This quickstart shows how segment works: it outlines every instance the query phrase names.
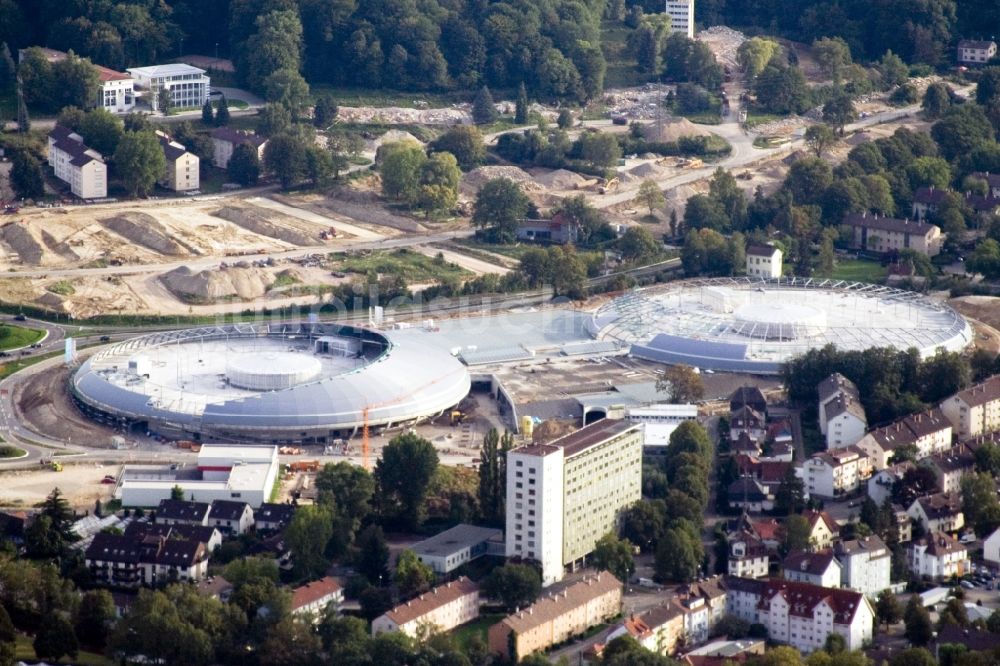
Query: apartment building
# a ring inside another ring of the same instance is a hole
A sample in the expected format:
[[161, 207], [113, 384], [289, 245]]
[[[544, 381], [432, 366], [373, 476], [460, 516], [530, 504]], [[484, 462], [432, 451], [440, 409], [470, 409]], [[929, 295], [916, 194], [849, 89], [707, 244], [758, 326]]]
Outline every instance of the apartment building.
[[957, 59], [959, 63], [966, 64], [984, 64], [988, 62], [997, 55], [997, 43], [991, 40], [960, 40], [957, 47]]
[[883, 541], [876, 534], [864, 538], [840, 541], [834, 545], [834, 554], [841, 567], [841, 577], [840, 586], [860, 592], [870, 599], [874, 599], [884, 590], [891, 586], [891, 552]]
[[55, 176], [69, 185], [73, 194], [82, 199], [98, 199], [107, 197], [107, 166], [101, 154], [85, 145], [81, 136], [60, 125], [55, 125], [48, 135], [48, 164], [53, 168]]
[[222, 544], [223, 536], [219, 530], [211, 526], [176, 524], [172, 525], [158, 524], [146, 522], [132, 521], [125, 527], [124, 536], [139, 540], [149, 537], [160, 537], [179, 538], [204, 543], [209, 554]]
[[896, 483], [901, 482], [906, 472], [915, 467], [912, 462], [904, 461], [884, 468], [872, 474], [867, 483], [867, 493], [877, 505], [881, 507], [887, 499], [892, 497], [893, 489]]
[[832, 449], [815, 455], [803, 463], [803, 476], [806, 489], [810, 496], [825, 498], [835, 498], [855, 491], [871, 477], [873, 470], [873, 460], [862, 448], [853, 445], [843, 448]]
[[840, 587], [842, 574], [841, 566], [830, 549], [825, 549], [814, 552], [806, 551], [791, 552], [782, 562], [782, 574], [785, 580], [804, 583], [831, 588]]
[[862, 213], [847, 215], [843, 224], [851, 233], [850, 248], [873, 252], [884, 253], [906, 249], [911, 249], [932, 258], [940, 253], [944, 238], [940, 228], [935, 225], [924, 222], [906, 220]]
[[897, 448], [904, 447], [915, 447], [917, 460], [951, 449], [953, 425], [941, 409], [936, 408], [920, 413], [909, 415], [889, 425], [870, 431], [856, 444], [872, 458], [874, 470], [881, 470], [888, 466]]
[[639, 425], [618, 420], [604, 419], [544, 445], [530, 445], [511, 451], [507, 457], [506, 556], [535, 560], [541, 564], [543, 584], [549, 585], [562, 579], [566, 566], [582, 562], [602, 536], [617, 529], [622, 512], [641, 498], [642, 434]]
[[969, 209], [979, 216], [988, 217], [996, 213], [1000, 207], [1000, 199], [992, 196], [984, 196], [967, 192], [963, 194], [958, 194], [951, 190], [931, 187], [917, 188], [913, 195], [913, 204], [912, 213], [915, 219], [923, 220], [935, 214], [944, 201], [949, 198], [954, 197], [959, 201], [961, 205]]
[[375, 619], [372, 624], [372, 636], [387, 632], [399, 632], [415, 638], [422, 628], [431, 628], [439, 632], [446, 632], [479, 617], [480, 607], [480, 595], [478, 585], [464, 576], [455, 580], [438, 586], [416, 598], [403, 603]]
[[961, 437], [970, 437], [977, 436], [1000, 429], [1000, 375], [995, 375], [981, 383], [957, 393], [942, 402], [940, 408], [953, 427], [955, 434]]
[[166, 499], [160, 501], [154, 514], [156, 523], [166, 525], [180, 525], [207, 526], [209, 522], [209, 515], [211, 511], [211, 504], [204, 502], [197, 502], [181, 500]]
[[671, 30], [673, 33], [682, 34], [689, 38], [694, 38], [695, 16], [695, 0], [665, 0], [665, 12], [670, 17], [671, 23]]
[[[132, 76], [94, 63], [101, 84], [95, 100], [95, 106], [116, 114], [122, 114], [131, 112], [135, 106], [134, 80]], [[35, 47], [48, 62], [52, 63], [64, 60], [69, 57], [67, 53], [49, 48]], [[20, 49], [19, 54], [19, 59], [23, 58], [27, 49]]]
[[996, 566], [1000, 566], [1000, 528], [998, 528], [987, 537], [983, 539], [983, 559], [988, 562]]
[[729, 553], [727, 571], [730, 576], [750, 578], [762, 578], [767, 576], [769, 571], [769, 549], [762, 539], [751, 532], [745, 530], [741, 530], [729, 539]]
[[819, 398], [818, 403], [818, 418], [820, 430], [825, 437], [827, 449], [838, 448], [854, 444], [863, 437], [867, 429], [867, 419], [855, 384], [839, 373], [834, 373], [822, 381], [817, 388]]
[[291, 504], [263, 503], [254, 513], [254, 523], [255, 529], [259, 532], [270, 532], [283, 530], [292, 521], [296, 507]]
[[937, 482], [937, 486], [940, 491], [946, 493], [958, 493], [961, 489], [961, 479], [966, 475], [975, 472], [975, 458], [972, 452], [963, 445], [959, 444], [947, 451], [930, 456], [921, 462], [934, 472]]
[[171, 534], [139, 536], [99, 532], [85, 551], [85, 561], [93, 580], [100, 585], [110, 585], [122, 587], [156, 586], [185, 581], [197, 581], [206, 576], [209, 555], [205, 543]]
[[216, 528], [225, 535], [238, 536], [247, 533], [255, 524], [254, 512], [250, 505], [244, 502], [228, 500], [213, 500], [210, 506], [208, 524]]
[[622, 595], [622, 582], [605, 571], [593, 576], [589, 576], [558, 591], [545, 596], [530, 606], [510, 615], [488, 629], [488, 644], [491, 652], [502, 655], [516, 662], [533, 653], [540, 652], [616, 615], [621, 611]]
[[196, 190], [200, 187], [200, 159], [195, 155], [187, 151], [183, 145], [175, 141], [168, 135], [158, 129], [155, 133], [158, 139], [166, 160], [166, 169], [157, 182], [161, 187], [180, 192]]
[[851, 590], [826, 588], [808, 584], [772, 579], [765, 583], [757, 609], [757, 621], [767, 627], [770, 640], [787, 644], [806, 654], [822, 649], [829, 634], [834, 633], [841, 635], [845, 641], [845, 647], [848, 651], [861, 649], [872, 638], [874, 614], [871, 604], [861, 593]]
[[245, 143], [250, 145], [257, 153], [259, 159], [263, 159], [264, 148], [267, 142], [266, 138], [253, 133], [228, 127], [217, 127], [210, 134], [213, 144], [213, 164], [220, 169], [226, 169], [236, 147]]
[[134, 77], [136, 89], [140, 90], [153, 111], [163, 111], [164, 90], [170, 101], [170, 108], [179, 109], [201, 108], [209, 98], [210, 86], [210, 78], [204, 70], [182, 63], [169, 64], [130, 68], [126, 71]]
[[777, 278], [782, 275], [783, 263], [782, 258], [783, 254], [780, 249], [771, 245], [751, 244], [746, 249], [746, 274], [750, 277], [766, 279]]
[[293, 615], [311, 615], [316, 622], [320, 621], [327, 608], [332, 604], [335, 610], [344, 599], [342, 587], [335, 578], [327, 576], [316, 581], [312, 581], [293, 589], [290, 610]]
[[[621, 636], [629, 635], [645, 648], [660, 655], [668, 656], [673, 654], [684, 638], [684, 610], [679, 606], [671, 601], [650, 609], [638, 616], [631, 615], [619, 624], [607, 637], [604, 645]], [[600, 646], [601, 652], [604, 646]]]
[[965, 523], [962, 508], [961, 493], [938, 493], [915, 499], [907, 509], [907, 514], [922, 525], [927, 532], [956, 532], [964, 527]]
[[942, 531], [932, 531], [926, 536], [914, 541], [908, 549], [910, 568], [915, 575], [936, 580], [946, 579], [955, 576], [962, 576], [971, 571], [971, 564], [966, 547], [958, 541]]

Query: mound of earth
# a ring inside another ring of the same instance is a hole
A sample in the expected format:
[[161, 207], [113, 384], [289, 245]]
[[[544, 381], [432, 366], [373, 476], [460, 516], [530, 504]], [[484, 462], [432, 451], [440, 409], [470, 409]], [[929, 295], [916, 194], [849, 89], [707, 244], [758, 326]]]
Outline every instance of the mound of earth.
[[508, 166], [485, 166], [474, 169], [463, 176], [460, 186], [464, 191], [477, 193], [488, 181], [499, 178], [507, 178], [522, 186], [522, 190], [538, 192], [542, 190], [541, 186], [533, 179], [529, 173], [518, 167]]
[[203, 270], [199, 272], [194, 272], [184, 265], [159, 277], [168, 289], [182, 299], [200, 302], [208, 302], [235, 297], [245, 300], [251, 300], [263, 296], [274, 281], [274, 277], [268, 272], [260, 268], [250, 266], [244, 267], [231, 267], [219, 270]]
[[660, 171], [655, 164], [649, 163], [645, 163], [628, 170], [628, 173], [638, 178], [643, 178], [654, 177], [660, 174]]
[[532, 439], [532, 444], [544, 444], [576, 431], [577, 427], [575, 423], [571, 421], [551, 419], [543, 422], [533, 428]]
[[0, 232], [0, 238], [15, 251], [24, 263], [37, 265], [42, 263], [48, 253], [46, 248], [40, 239], [36, 238], [26, 226], [16, 223], [5, 225]]
[[534, 174], [535, 181], [548, 188], [568, 190], [573, 189], [579, 185], [587, 181], [587, 179], [576, 173], [565, 169], [557, 169], [557, 170], [545, 172], [538, 172]]
[[148, 248], [160, 254], [171, 256], [185, 256], [189, 254], [200, 254], [197, 250], [173, 238], [165, 227], [152, 216], [141, 212], [129, 211], [100, 221], [104, 226], [130, 241]]
[[655, 122], [644, 126], [642, 130], [643, 137], [648, 141], [661, 143], [674, 142], [682, 137], [711, 136], [711, 132], [705, 128], [691, 122], [685, 118], [671, 118]]
[[217, 217], [222, 218], [254, 233], [300, 246], [309, 246], [316, 245], [322, 242], [318, 236], [319, 227], [315, 236], [301, 229], [291, 225], [279, 224], [277, 218], [282, 217], [277, 213], [263, 209], [228, 205], [211, 214]]

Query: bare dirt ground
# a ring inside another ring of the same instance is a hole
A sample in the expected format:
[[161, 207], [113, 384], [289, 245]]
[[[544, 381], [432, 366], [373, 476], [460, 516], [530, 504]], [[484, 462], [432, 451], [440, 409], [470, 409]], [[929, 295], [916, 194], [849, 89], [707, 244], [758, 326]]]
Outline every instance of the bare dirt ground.
[[994, 353], [1000, 353], [1000, 302], [1000, 298], [985, 296], [964, 296], [948, 300], [948, 304], [960, 313], [974, 320], [974, 327], [976, 334], [975, 343], [977, 347], [989, 350]]
[[49, 370], [32, 375], [25, 383], [15, 385], [12, 398], [20, 415], [31, 428], [52, 438], [95, 448], [109, 448], [114, 432], [86, 418], [77, 408], [70, 397], [67, 388], [69, 369], [59, 364]]
[[116, 475], [119, 465], [107, 465], [92, 462], [75, 464], [68, 458], [61, 458], [64, 468], [62, 472], [56, 472], [43, 468], [29, 470], [7, 471], [0, 474], [0, 506], [26, 508], [35, 506], [42, 502], [55, 487], [59, 488], [71, 506], [77, 509], [92, 509], [99, 498], [104, 503], [110, 499], [115, 486], [101, 483], [102, 478], [107, 474]]

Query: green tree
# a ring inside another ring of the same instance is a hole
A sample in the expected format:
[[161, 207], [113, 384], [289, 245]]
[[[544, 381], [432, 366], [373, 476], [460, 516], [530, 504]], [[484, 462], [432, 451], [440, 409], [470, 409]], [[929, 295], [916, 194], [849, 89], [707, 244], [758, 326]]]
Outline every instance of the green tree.
[[487, 597], [499, 600], [508, 612], [512, 612], [518, 608], [524, 608], [531, 605], [537, 599], [541, 592], [541, 578], [538, 572], [534, 567], [524, 564], [508, 563], [493, 570], [483, 581], [482, 588]]
[[298, 577], [320, 577], [330, 565], [324, 554], [327, 544], [333, 535], [332, 516], [330, 509], [321, 505], [299, 506], [284, 533], [284, 540], [293, 555], [293, 572]]
[[276, 102], [286, 107], [291, 114], [293, 120], [301, 116], [310, 103], [309, 85], [297, 70], [289, 68], [281, 68], [268, 75], [263, 82], [265, 99], [269, 102]]
[[400, 554], [396, 564], [395, 581], [401, 595], [408, 598], [418, 595], [429, 590], [434, 580], [434, 573], [430, 566], [422, 562], [412, 550], [404, 549]]
[[798, 67], [791, 67], [774, 60], [758, 75], [754, 83], [753, 90], [759, 106], [765, 112], [778, 114], [801, 113], [810, 107], [813, 100], [804, 75]]
[[214, 111], [211, 100], [206, 100], [202, 108], [201, 117], [202, 121], [206, 126], [210, 126], [214, 124]]
[[339, 113], [339, 109], [333, 96], [329, 94], [322, 94], [316, 97], [313, 110], [313, 123], [315, 127], [322, 129], [329, 127], [334, 121]]
[[[117, 613], [113, 598], [108, 590], [92, 590], [84, 593], [81, 597], [75, 620], [75, 635], [87, 645], [99, 648], [103, 648], [116, 620]], [[1, 634], [0, 640], [4, 640]]]
[[621, 147], [614, 135], [606, 133], [584, 133], [579, 140], [581, 158], [589, 163], [595, 168], [609, 168], [616, 164], [621, 156]]
[[833, 176], [832, 171], [828, 163], [817, 158], [810, 158], [798, 159], [792, 164], [783, 186], [792, 196], [795, 204], [800, 205], [819, 203], [819, 198], [833, 182]]
[[844, 71], [852, 62], [851, 50], [847, 43], [839, 37], [828, 38], [824, 37], [813, 42], [813, 55], [825, 75], [833, 80], [835, 84], [839, 84]]
[[260, 161], [258, 151], [252, 144], [244, 142], [234, 148], [227, 167], [227, 174], [230, 179], [245, 187], [256, 185], [260, 175]]
[[400, 141], [381, 145], [379, 150], [380, 168], [383, 195], [389, 198], [414, 203], [418, 200], [420, 189], [420, 180], [421, 170], [427, 158], [422, 148], [416, 143], [412, 141]]
[[640, 185], [636, 199], [643, 204], [649, 209], [649, 214], [652, 216], [655, 209], [663, 207], [666, 201], [662, 191], [655, 181], [649, 180], [644, 180]]
[[635, 565], [632, 550], [634, 546], [626, 539], [619, 539], [614, 533], [608, 533], [596, 542], [592, 557], [592, 563], [599, 570], [609, 571], [620, 581], [627, 582], [635, 571]]
[[64, 655], [76, 660], [79, 649], [79, 645], [71, 624], [60, 614], [54, 614], [46, 618], [33, 640], [33, 647], [36, 655], [39, 659], [59, 661]]
[[929, 119], [936, 119], [941, 117], [947, 112], [951, 105], [951, 96], [949, 87], [945, 83], [937, 82], [928, 86], [925, 92], [921, 105], [924, 115]]
[[800, 511], [804, 506], [805, 489], [801, 478], [797, 476], [792, 468], [789, 468], [784, 477], [775, 494], [775, 511], [780, 514], [787, 515]]
[[493, 98], [488, 88], [484, 85], [477, 94], [473, 102], [472, 111], [472, 115], [473, 121], [477, 124], [488, 124], [496, 121], [498, 116]]
[[26, 101], [25, 100], [23, 84], [20, 77], [18, 77], [16, 85], [17, 115], [17, 125], [19, 133], [24, 134], [30, 131], [31, 124]]
[[123, 136], [124, 130], [123, 122], [116, 116], [104, 109], [96, 109], [87, 113], [80, 122], [79, 132], [88, 146], [104, 155], [113, 155], [119, 142]]
[[953, 160], [993, 141], [995, 132], [990, 121], [982, 107], [969, 104], [964, 104], [950, 108], [945, 114], [944, 117], [931, 127], [931, 136], [938, 145], [942, 157], [948, 160]]
[[1000, 66], [994, 65], [981, 70], [977, 84], [976, 91], [976, 103], [981, 106], [988, 106], [995, 101], [1000, 94]]
[[327, 463], [316, 475], [315, 487], [322, 501], [330, 503], [352, 518], [358, 527], [366, 520], [373, 510], [372, 503], [376, 488], [374, 476], [362, 467], [347, 462]]
[[796, 551], [805, 550], [810, 547], [810, 542], [811, 528], [807, 519], [799, 514], [793, 514], [787, 517], [781, 530], [781, 551], [785, 554]]
[[586, 268], [580, 256], [571, 245], [565, 246], [550, 247], [547, 251], [550, 277], [554, 296], [566, 296], [573, 299], [580, 299], [586, 297]]
[[13, 153], [10, 175], [10, 184], [16, 196], [21, 199], [36, 199], [44, 195], [44, 177], [41, 164], [32, 154], [25, 150], [19, 150]]
[[815, 153], [817, 158], [822, 158], [823, 153], [836, 142], [836, 134], [828, 125], [812, 125], [807, 128], [804, 136], [806, 143]]
[[695, 528], [685, 521], [678, 521], [676, 525], [666, 529], [657, 547], [655, 558], [655, 570], [657, 579], [663, 582], [676, 582], [685, 583], [693, 581], [697, 576], [704, 554], [700, 539]]
[[823, 105], [823, 120], [832, 127], [842, 136], [846, 125], [853, 122], [857, 119], [857, 113], [852, 100], [848, 94], [844, 93], [839, 93]]
[[174, 501], [184, 501], [185, 499], [184, 489], [180, 485], [176, 485], [172, 487], [170, 495], [170, 499]]
[[486, 231], [490, 240], [497, 243], [506, 244], [514, 242], [519, 221], [527, 215], [531, 203], [518, 184], [508, 178], [496, 178], [485, 183], [477, 195], [473, 211], [472, 222], [475, 227]]
[[429, 148], [433, 152], [447, 152], [453, 155], [462, 169], [467, 170], [477, 167], [485, 160], [486, 152], [482, 134], [475, 125], [457, 125], [446, 132], [430, 144]]
[[992, 533], [1000, 524], [1000, 500], [998, 500], [994, 481], [992, 476], [986, 472], [980, 472], [976, 474], [968, 474], [962, 477], [961, 482], [963, 514], [967, 525], [972, 526], [976, 534], [986, 536]]
[[166, 170], [166, 160], [156, 135], [151, 132], [125, 132], [120, 140], [114, 153], [113, 166], [118, 176], [131, 196], [145, 196], [152, 190], [156, 182]]
[[716, 231], [723, 232], [731, 230], [731, 221], [727, 215], [723, 204], [716, 198], [702, 194], [696, 194], [688, 199], [685, 207], [684, 218], [684, 226], [690, 230], [710, 229]]
[[394, 437], [384, 449], [374, 471], [383, 516], [399, 518], [410, 530], [421, 526], [426, 514], [425, 500], [430, 482], [438, 465], [438, 457], [432, 443], [412, 433], [405, 433]]
[[925, 646], [932, 640], [934, 630], [929, 613], [921, 604], [918, 596], [914, 594], [909, 601], [904, 614], [904, 619], [906, 627], [904, 634], [911, 644], [918, 646]]
[[212, 639], [204, 624], [196, 624], [182, 614], [185, 608], [178, 606], [162, 591], [141, 590], [129, 612], [117, 625], [109, 641], [109, 651], [128, 657], [141, 657], [172, 665], [206, 666], [214, 661]]
[[528, 112], [529, 104], [527, 92], [524, 84], [522, 81], [519, 86], [515, 107], [515, 113], [514, 120], [515, 124], [522, 125], [528, 123]]
[[908, 648], [894, 655], [889, 662], [889, 666], [937, 666], [938, 662], [928, 650], [920, 647]]
[[747, 215], [747, 203], [746, 198], [742, 191], [737, 185], [735, 178], [728, 170], [719, 168], [714, 172], [709, 184], [709, 197], [719, 202], [732, 228], [739, 229], [743, 228], [746, 223]]
[[887, 50], [883, 55], [877, 66], [878, 71], [882, 75], [883, 83], [886, 88], [902, 85], [908, 81], [909, 75], [909, 68], [903, 60], [891, 50]]
[[947, 189], [951, 179], [951, 168], [948, 162], [941, 158], [924, 156], [916, 159], [906, 167], [905, 172], [911, 188], [915, 190], [921, 187], [933, 187], [939, 189]]
[[378, 525], [369, 525], [358, 536], [357, 541], [358, 553], [356, 562], [359, 572], [367, 578], [370, 583], [380, 586], [388, 582], [388, 573], [389, 549], [382, 530]]
[[302, 25], [298, 12], [290, 7], [259, 14], [254, 22], [256, 30], [243, 44], [241, 48], [237, 48], [234, 57], [237, 73], [250, 89], [260, 93], [266, 91], [265, 82], [270, 75], [279, 70], [285, 69], [297, 72], [301, 69], [302, 35]]
[[883, 590], [879, 595], [877, 600], [875, 609], [878, 622], [888, 627], [899, 622], [903, 617], [903, 607], [894, 594], [889, 590]]
[[267, 173], [273, 178], [277, 178], [285, 191], [306, 178], [308, 165], [306, 153], [306, 148], [301, 140], [288, 134], [280, 134], [271, 138], [264, 147], [264, 166]]
[[662, 244], [654, 238], [648, 230], [642, 227], [629, 227], [618, 242], [624, 259], [639, 261], [654, 257], [660, 252]]
[[230, 114], [228, 100], [225, 95], [221, 95], [215, 113], [214, 124], [217, 126], [227, 126], [230, 120]]
[[283, 134], [287, 134], [291, 130], [292, 120], [290, 111], [281, 104], [273, 103], [268, 103], [258, 111], [258, 124], [257, 129], [260, 134], [267, 137], [272, 137]]
[[691, 366], [683, 365], [667, 365], [656, 380], [656, 392], [661, 393], [666, 393], [670, 402], [675, 403], [683, 403], [696, 402], [704, 396], [704, 385], [700, 374], [696, 372]]
[[752, 37], [741, 44], [737, 52], [737, 62], [746, 75], [748, 79], [752, 80], [762, 72], [771, 60], [781, 52], [781, 46], [776, 42], [766, 38]]
[[501, 436], [495, 428], [491, 428], [485, 435], [480, 454], [478, 496], [481, 515], [484, 521], [493, 524], [502, 524], [504, 517], [506, 490], [506, 453], [513, 448], [513, 436], [506, 432]]
[[458, 187], [461, 177], [461, 173], [455, 156], [448, 152], [435, 152], [421, 164], [419, 176], [419, 188], [417, 200], [417, 205], [429, 214], [444, 212], [453, 209], [457, 202], [458, 192]]
[[306, 146], [305, 155], [305, 166], [306, 176], [314, 187], [321, 187], [326, 185], [334, 175], [334, 158], [332, 152], [314, 144]]
[[573, 125], [574, 120], [572, 112], [568, 108], [564, 108], [559, 111], [557, 118], [557, 128], [564, 130], [570, 129]]
[[645, 552], [655, 551], [656, 546], [665, 529], [667, 509], [665, 501], [659, 500], [640, 500], [627, 509], [624, 515], [622, 525], [622, 535], [632, 543], [636, 544]]

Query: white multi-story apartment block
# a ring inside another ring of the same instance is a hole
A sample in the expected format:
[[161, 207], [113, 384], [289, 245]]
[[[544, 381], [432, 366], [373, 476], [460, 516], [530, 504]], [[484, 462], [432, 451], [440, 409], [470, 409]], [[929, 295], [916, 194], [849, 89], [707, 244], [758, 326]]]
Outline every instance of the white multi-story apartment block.
[[200, 187], [200, 161], [197, 155], [187, 151], [185, 147], [157, 129], [156, 134], [166, 159], [166, 168], [158, 183], [164, 188], [180, 192], [196, 190]]
[[844, 448], [832, 449], [815, 455], [803, 463], [803, 475], [806, 489], [810, 496], [833, 498], [853, 492], [870, 478], [873, 470], [872, 460], [866, 452], [854, 445]]
[[958, 43], [957, 52], [958, 62], [966, 64], [985, 64], [997, 55], [997, 45], [995, 41], [962, 40]]
[[834, 545], [834, 553], [841, 566], [841, 586], [860, 592], [870, 598], [875, 598], [884, 590], [890, 588], [891, 553], [883, 541], [875, 535], [858, 539], [841, 541]]
[[926, 536], [916, 540], [911, 544], [908, 550], [911, 571], [917, 576], [930, 578], [935, 580], [946, 579], [955, 576], [962, 576], [971, 571], [971, 564], [966, 547], [950, 536], [942, 532], [932, 531]]
[[549, 585], [562, 579], [566, 565], [575, 565], [591, 553], [597, 541], [604, 535], [617, 529], [622, 512], [641, 498], [642, 434], [639, 425], [618, 420], [604, 419], [547, 444], [522, 447], [509, 452], [507, 460], [506, 556], [535, 560], [541, 564], [543, 584]]
[[375, 619], [372, 624], [372, 636], [387, 632], [401, 632], [413, 638], [417, 637], [422, 628], [442, 633], [478, 618], [480, 613], [480, 599], [479, 588], [474, 582], [463, 576], [454, 581], [440, 585], [414, 599], [403, 603]]
[[850, 248], [885, 253], [909, 249], [929, 257], [939, 254], [944, 241], [944, 236], [938, 226], [924, 222], [862, 214], [849, 214], [842, 224], [851, 231]]
[[236, 130], [229, 127], [220, 127], [213, 130], [210, 135], [213, 143], [213, 162], [215, 166], [221, 169], [227, 168], [230, 159], [236, 147], [244, 143], [251, 145], [256, 151], [259, 159], [263, 159], [264, 148], [267, 142], [266, 137], [240, 130]]
[[201, 108], [209, 98], [210, 88], [210, 79], [204, 70], [182, 63], [130, 68], [126, 70], [134, 77], [136, 88], [144, 92], [144, 97], [154, 111], [163, 111], [161, 92], [167, 89], [171, 108], [182, 109]]
[[839, 373], [834, 373], [822, 381], [817, 388], [819, 398], [818, 405], [819, 427], [826, 440], [827, 449], [845, 447], [856, 443], [863, 437], [867, 428], [866, 414], [860, 402], [859, 394], [855, 384]]
[[317, 623], [322, 620], [327, 608], [332, 604], [336, 610], [343, 601], [344, 597], [342, 588], [335, 578], [327, 576], [316, 581], [312, 581], [296, 588], [292, 592], [290, 610], [293, 615], [310, 616]]
[[880, 508], [887, 498], [891, 498], [895, 484], [901, 482], [907, 471], [916, 467], [912, 462], [907, 461], [895, 464], [873, 473], [867, 484], [867, 494]]
[[694, 16], [695, 6], [695, 0], [666, 0], [665, 5], [666, 14], [671, 18], [671, 32], [682, 34], [690, 38], [694, 37], [695, 18]]
[[782, 251], [778, 248], [771, 245], [751, 244], [746, 249], [746, 274], [751, 277], [765, 278], [769, 279], [781, 277], [783, 268]]
[[940, 406], [941, 410], [952, 425], [955, 433], [960, 437], [977, 436], [1000, 429], [1000, 375], [995, 375], [981, 383], [959, 392], [943, 401]]
[[52, 167], [57, 178], [69, 184], [72, 192], [82, 199], [99, 199], [107, 196], [107, 167], [101, 154], [85, 145], [81, 136], [60, 125], [56, 125], [48, 134], [48, 164]]
[[836, 560], [832, 551], [827, 548], [816, 552], [802, 551], [790, 553], [782, 563], [782, 573], [784, 578], [789, 581], [807, 583], [823, 587], [835, 588], [840, 586], [842, 574], [840, 563]]

